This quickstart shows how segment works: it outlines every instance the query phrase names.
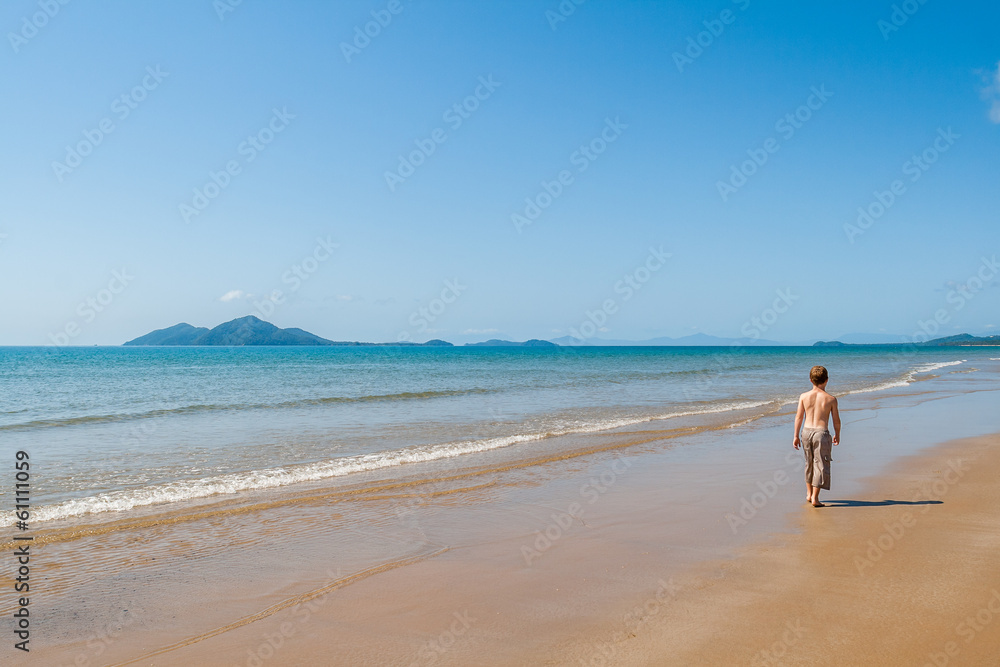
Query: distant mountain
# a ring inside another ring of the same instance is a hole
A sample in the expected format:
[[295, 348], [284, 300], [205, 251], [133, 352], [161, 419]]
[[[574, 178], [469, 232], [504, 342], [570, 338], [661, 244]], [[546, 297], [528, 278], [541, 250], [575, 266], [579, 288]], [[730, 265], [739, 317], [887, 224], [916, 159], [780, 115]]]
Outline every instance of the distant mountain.
[[195, 340], [208, 333], [209, 329], [202, 327], [195, 327], [185, 322], [165, 329], [157, 330], [128, 342], [124, 345], [146, 346], [150, 345], [167, 346], [180, 346], [193, 345]]
[[466, 343], [465, 346], [494, 347], [558, 347], [557, 343], [538, 339], [533, 339], [523, 342], [517, 342], [495, 339], [491, 339], [487, 341], [476, 343]]
[[270, 323], [261, 320], [253, 316], [246, 316], [220, 325], [195, 340], [194, 345], [205, 346], [310, 345], [330, 345], [332, 342], [299, 329], [281, 329]]
[[[126, 346], [399, 346], [452, 347], [451, 343], [438, 339], [430, 340], [424, 343], [402, 342], [379, 343], [332, 341], [298, 328], [283, 329], [253, 316], [246, 316], [222, 324], [212, 329], [197, 327], [184, 323], [151, 332], [125, 343]], [[903, 344], [908, 342], [904, 337], [888, 334], [851, 334], [843, 336], [840, 340], [809, 342], [781, 342], [765, 339], [727, 338], [698, 333], [678, 338], [661, 337], [638, 341], [592, 338], [582, 341], [570, 335], [550, 340], [531, 339], [523, 342], [494, 339], [464, 345], [474, 347], [516, 347], [601, 346], [795, 346], [835, 347]], [[1000, 335], [980, 336], [962, 334], [935, 339], [920, 345], [924, 346], [1000, 346]]]
[[1000, 346], [1000, 335], [982, 336], [976, 336], [969, 334], [961, 334], [932, 340], [927, 343], [927, 345], [949, 346], [963, 346], [967, 345], [978, 346]]
[[820, 347], [837, 347], [883, 345], [889, 345], [906, 343], [918, 345], [922, 347], [974, 346], [1000, 346], [1000, 335], [983, 336], [976, 336], [969, 334], [961, 334], [930, 340], [926, 342], [916, 343], [905, 341], [901, 343], [847, 343], [840, 341], [819, 341], [813, 345]]
[[699, 333], [678, 338], [662, 337], [638, 341], [592, 338], [582, 341], [572, 336], [565, 336], [550, 340], [555, 344], [567, 346], [730, 346], [736, 344], [747, 346], [792, 346], [809, 345], [812, 341], [805, 343], [798, 342], [794, 343], [782, 342], [764, 339], [736, 338], [725, 338]]
[[282, 331], [291, 334], [300, 340], [307, 341], [312, 340], [316, 342], [312, 344], [326, 345], [332, 342], [315, 335], [299, 328], [287, 328]]
[[448, 342], [435, 339], [422, 344], [409, 342], [389, 343], [334, 342], [298, 328], [281, 329], [254, 316], [245, 316], [220, 325], [212, 329], [194, 327], [185, 323], [164, 329], [157, 330], [125, 343], [126, 346], [360, 346], [377, 345], [400, 346], [452, 346]]

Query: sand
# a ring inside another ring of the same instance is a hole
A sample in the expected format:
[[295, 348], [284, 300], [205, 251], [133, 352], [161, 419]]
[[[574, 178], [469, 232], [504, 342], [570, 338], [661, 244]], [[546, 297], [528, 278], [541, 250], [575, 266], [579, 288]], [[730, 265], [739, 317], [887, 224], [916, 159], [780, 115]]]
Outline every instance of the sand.
[[893, 476], [880, 478], [855, 500], [833, 502], [825, 509], [803, 509], [799, 518], [802, 533], [756, 546], [731, 562], [706, 565], [701, 576], [685, 580], [676, 598], [640, 637], [624, 642], [622, 664], [895, 665], [1000, 665], [1000, 435], [953, 442], [902, 462]]
[[457, 560], [433, 559], [393, 571], [342, 590], [340, 597], [299, 615], [283, 613], [254, 630], [245, 628], [172, 653], [168, 660], [140, 664], [177, 664], [201, 659], [206, 664], [233, 664], [219, 658], [240, 654], [239, 664], [255, 665], [254, 652], [264, 664], [545, 665], [1000, 665], [1000, 435], [948, 443], [901, 463], [896, 475], [847, 500], [834, 493], [827, 509], [802, 508], [797, 514], [802, 533], [773, 535], [733, 558], [704, 562], [685, 571], [654, 579], [648, 572], [637, 577], [648, 582], [646, 591], [635, 590], [613, 613], [606, 597], [598, 606], [587, 606], [587, 586], [604, 587], [635, 556], [603, 543], [581, 546], [570, 559], [529, 576], [505, 559], [479, 553]]
[[42, 545], [32, 655], [13, 664], [80, 665], [728, 665], [733, 664], [928, 665], [1000, 665], [1000, 437], [994, 409], [999, 394], [988, 384], [944, 384], [855, 398], [845, 412], [846, 438], [834, 454], [833, 492], [823, 492], [829, 508], [806, 507], [801, 454], [791, 451], [789, 412], [737, 429], [710, 430], [682, 438], [653, 424], [647, 430], [596, 437], [594, 454], [515, 468], [463, 471], [447, 484], [381, 485], [360, 493], [329, 490], [242, 507], [199, 510], [110, 530], [87, 529]]

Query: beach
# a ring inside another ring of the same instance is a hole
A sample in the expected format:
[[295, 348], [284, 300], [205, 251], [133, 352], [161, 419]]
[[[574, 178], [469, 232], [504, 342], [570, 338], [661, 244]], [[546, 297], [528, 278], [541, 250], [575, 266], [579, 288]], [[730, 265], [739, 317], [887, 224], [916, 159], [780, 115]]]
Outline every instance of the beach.
[[35, 532], [39, 588], [33, 603], [32, 655], [14, 664], [276, 665], [747, 664], [923, 664], [942, 651], [951, 664], [989, 664], [996, 659], [1000, 624], [980, 623], [972, 638], [961, 622], [989, 607], [999, 584], [997, 557], [997, 361], [984, 355], [962, 363], [945, 362], [904, 382], [843, 396], [845, 442], [834, 451], [833, 488], [821, 497], [830, 507], [817, 509], [804, 505], [802, 453], [791, 449], [793, 404], [640, 422], [544, 439], [545, 448], [513, 448], [348, 476], [48, 522]]
[[893, 0], [881, 3], [649, 2], [410, 2], [406, 0], [95, 2], [19, 0], [0, 10], [11, 52], [0, 62], [6, 89], [0, 274], [0, 667], [383, 667], [1000, 666], [1000, 228], [996, 223], [1000, 176], [1000, 4]]
[[704, 570], [701, 580], [707, 584], [695, 592], [682, 592], [656, 621], [657, 628], [631, 643], [626, 652], [633, 664], [882, 665], [997, 665], [1000, 659], [1000, 515], [996, 510], [1000, 497], [1000, 434], [943, 444], [898, 463], [898, 473], [871, 484], [860, 498], [821, 515], [807, 510], [799, 517], [800, 534], [753, 546], [737, 560]]

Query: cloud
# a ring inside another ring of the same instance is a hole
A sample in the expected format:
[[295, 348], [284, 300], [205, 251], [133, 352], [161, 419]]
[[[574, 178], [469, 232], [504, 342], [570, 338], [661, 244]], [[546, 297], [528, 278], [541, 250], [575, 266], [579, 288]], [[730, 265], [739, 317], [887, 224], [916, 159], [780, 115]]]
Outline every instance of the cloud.
[[494, 328], [490, 328], [488, 329], [468, 329], [462, 332], [464, 334], [487, 334], [496, 333], [500, 331]]
[[363, 302], [364, 298], [360, 296], [341, 294], [329, 294], [322, 297], [319, 301], [324, 303], [339, 302]]
[[245, 293], [241, 290], [231, 290], [219, 298], [219, 301], [228, 303], [234, 301], [239, 300], [249, 295]]

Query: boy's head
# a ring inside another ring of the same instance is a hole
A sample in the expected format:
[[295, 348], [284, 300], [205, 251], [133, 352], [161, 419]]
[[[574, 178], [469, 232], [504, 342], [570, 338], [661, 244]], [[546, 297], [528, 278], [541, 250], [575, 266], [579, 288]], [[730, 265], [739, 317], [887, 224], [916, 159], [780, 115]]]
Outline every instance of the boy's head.
[[829, 377], [827, 369], [822, 366], [814, 366], [810, 372], [810, 379], [813, 385], [818, 386], [824, 386], [828, 381]]

